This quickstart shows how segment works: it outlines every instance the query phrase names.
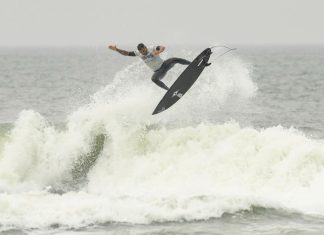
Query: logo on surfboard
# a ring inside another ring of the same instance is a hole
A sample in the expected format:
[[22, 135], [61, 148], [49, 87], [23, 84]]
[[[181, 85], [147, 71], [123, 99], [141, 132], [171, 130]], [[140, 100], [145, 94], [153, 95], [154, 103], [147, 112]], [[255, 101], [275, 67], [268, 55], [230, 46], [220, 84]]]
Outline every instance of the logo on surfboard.
[[197, 66], [198, 67], [202, 64], [203, 60], [203, 57], [199, 62]]
[[172, 97], [177, 96], [179, 98], [180, 98], [184, 95], [178, 91], [180, 90], [178, 90], [174, 92], [172, 96]]

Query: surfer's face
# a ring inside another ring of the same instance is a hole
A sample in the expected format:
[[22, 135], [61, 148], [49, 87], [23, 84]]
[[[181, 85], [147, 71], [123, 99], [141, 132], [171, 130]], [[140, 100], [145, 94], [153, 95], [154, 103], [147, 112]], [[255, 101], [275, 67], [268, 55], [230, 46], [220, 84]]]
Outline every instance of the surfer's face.
[[144, 47], [139, 50], [139, 51], [142, 55], [146, 55], [148, 52], [147, 46], [146, 48], [144, 45]]

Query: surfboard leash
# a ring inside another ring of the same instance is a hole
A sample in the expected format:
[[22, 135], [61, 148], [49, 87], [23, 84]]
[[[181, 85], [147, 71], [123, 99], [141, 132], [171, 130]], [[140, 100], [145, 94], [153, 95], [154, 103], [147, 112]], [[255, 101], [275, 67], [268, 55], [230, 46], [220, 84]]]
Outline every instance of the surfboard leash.
[[214, 58], [214, 61], [218, 58], [230, 52], [230, 51], [237, 50], [237, 48], [232, 48], [222, 45], [216, 45], [211, 47], [210, 48], [210, 49], [217, 48], [225, 48], [229, 49], [225, 52], [219, 55]]
[[211, 47], [210, 48], [210, 49], [217, 48], [218, 47], [219, 49], [219, 47], [224, 48], [235, 50], [237, 48], [231, 48], [227, 46], [223, 45], [215, 45]]

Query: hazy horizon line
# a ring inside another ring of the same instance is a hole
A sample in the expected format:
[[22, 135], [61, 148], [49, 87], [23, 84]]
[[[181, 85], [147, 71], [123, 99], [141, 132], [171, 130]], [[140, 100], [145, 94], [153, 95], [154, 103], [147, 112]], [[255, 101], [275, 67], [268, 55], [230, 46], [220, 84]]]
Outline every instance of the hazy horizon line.
[[[216, 43], [212, 45], [205, 43], [185, 43], [181, 44], [173, 43], [168, 44], [162, 43], [161, 45], [167, 46], [178, 47], [202, 47], [200, 46], [210, 47], [216, 45], [223, 45], [231, 47], [231, 46], [236, 47], [234, 46], [255, 47], [297, 47], [304, 46], [323, 47], [324, 43], [227, 43], [229, 44], [221, 43]], [[105, 44], [80, 44], [76, 45], [66, 44], [49, 44], [31, 45], [33, 44], [27, 45], [0, 45], [0, 48], [93, 48], [97, 48], [108, 47], [109, 43]], [[121, 44], [117, 44], [117, 46], [122, 47], [136, 47], [138, 43], [130, 44], [132, 43], [119, 43]], [[146, 42], [145, 44], [150, 45], [154, 45], [156, 44], [151, 44]], [[110, 44], [114, 45], [114, 43]]]

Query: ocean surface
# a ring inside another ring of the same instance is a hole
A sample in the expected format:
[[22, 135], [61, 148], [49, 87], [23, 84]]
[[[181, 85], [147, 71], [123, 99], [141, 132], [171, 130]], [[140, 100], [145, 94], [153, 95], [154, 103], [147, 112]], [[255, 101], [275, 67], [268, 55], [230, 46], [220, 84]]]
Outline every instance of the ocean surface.
[[[189, 92], [175, 105], [161, 114], [151, 116], [152, 112], [165, 92], [150, 80], [152, 72], [138, 58], [122, 56], [103, 47], [75, 48], [62, 47], [40, 48], [0, 48], [0, 234], [88, 234], [92, 235], [107, 234], [157, 234], [277, 235], [324, 235], [324, 46], [238, 46], [238, 50], [217, 58], [224, 50], [216, 47], [211, 58], [212, 66], [207, 67]], [[177, 57], [192, 59], [207, 46], [188, 47], [170, 46], [162, 58]], [[177, 64], [163, 80], [169, 87], [185, 67]]]

